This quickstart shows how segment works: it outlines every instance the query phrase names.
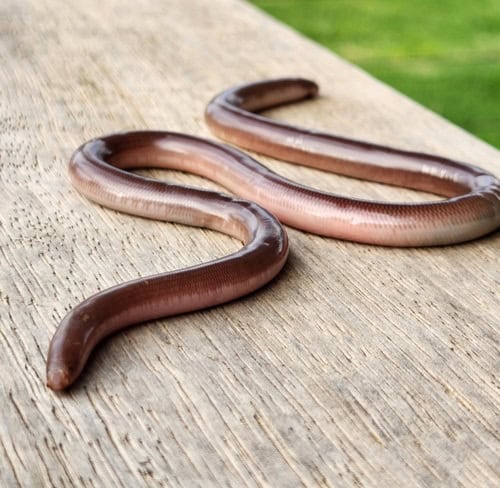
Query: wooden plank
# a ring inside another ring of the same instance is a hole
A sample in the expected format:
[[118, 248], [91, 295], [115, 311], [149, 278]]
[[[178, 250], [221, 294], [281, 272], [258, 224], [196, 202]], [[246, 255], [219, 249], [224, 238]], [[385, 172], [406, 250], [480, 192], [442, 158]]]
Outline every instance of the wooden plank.
[[[0, 7], [0, 169], [1, 201], [0, 351], [2, 358], [0, 445], [0, 485], [5, 486], [460, 486], [498, 486], [499, 458], [498, 319], [500, 315], [500, 233], [466, 245], [433, 249], [385, 249], [321, 238], [290, 229], [292, 252], [289, 264], [274, 284], [248, 298], [218, 308], [137, 327], [106, 342], [94, 356], [82, 380], [67, 394], [55, 395], [44, 384], [46, 350], [60, 318], [82, 298], [125, 279], [177, 268], [229, 253], [240, 244], [217, 233], [134, 218], [94, 206], [76, 194], [67, 180], [66, 163], [73, 149], [90, 137], [125, 129], [166, 129], [210, 136], [203, 122], [204, 105], [217, 92], [234, 83], [275, 76], [298, 75], [313, 78], [322, 85], [322, 99], [274, 111], [273, 115], [295, 123], [401, 147], [437, 153], [478, 164], [500, 175], [500, 153], [239, 0], [61, 1], [3, 0]], [[373, 198], [404, 200], [424, 198], [412, 192], [346, 179], [260, 158], [284, 175], [317, 187]], [[213, 187], [196, 177], [162, 172], [161, 177]]]

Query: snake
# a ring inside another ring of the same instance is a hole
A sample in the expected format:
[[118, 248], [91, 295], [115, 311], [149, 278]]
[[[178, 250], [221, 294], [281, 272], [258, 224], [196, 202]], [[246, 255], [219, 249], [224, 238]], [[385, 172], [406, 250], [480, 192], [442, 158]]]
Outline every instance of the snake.
[[[325, 192], [296, 183], [274, 172], [249, 155], [232, 146], [189, 135], [163, 131], [123, 132], [93, 139], [79, 147], [70, 159], [69, 172], [72, 184], [84, 196], [105, 207], [142, 217], [207, 228], [224, 233], [241, 241], [244, 247], [231, 255], [191, 267], [133, 280], [97, 293], [76, 306], [64, 317], [51, 340], [47, 360], [47, 385], [54, 390], [65, 390], [79, 377], [96, 345], [111, 334], [135, 324], [218, 305], [251, 293], [271, 281], [283, 268], [289, 252], [288, 237], [281, 223], [318, 235], [368, 244], [404, 247], [449, 245], [469, 241], [493, 232], [500, 227], [500, 182], [495, 176], [478, 167], [439, 156], [403, 150], [293, 126], [259, 114], [264, 110], [318, 96], [318, 84], [304, 78], [280, 78], [238, 85], [216, 95], [207, 105], [205, 115], [206, 124], [217, 137], [236, 146], [278, 159], [356, 178], [429, 192], [444, 197], [440, 201], [402, 203], [365, 200]], [[166, 168], [196, 174], [212, 180], [234, 193], [238, 198], [217, 192], [175, 185], [136, 174], [129, 170], [148, 167]]]

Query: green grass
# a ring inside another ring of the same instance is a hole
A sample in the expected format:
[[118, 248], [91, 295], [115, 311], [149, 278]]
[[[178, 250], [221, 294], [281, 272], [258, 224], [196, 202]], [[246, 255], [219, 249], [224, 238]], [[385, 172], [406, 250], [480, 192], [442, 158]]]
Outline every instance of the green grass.
[[378, 78], [500, 149], [500, 0], [422, 0], [410, 2], [403, 0], [254, 0], [254, 4], [366, 70]]

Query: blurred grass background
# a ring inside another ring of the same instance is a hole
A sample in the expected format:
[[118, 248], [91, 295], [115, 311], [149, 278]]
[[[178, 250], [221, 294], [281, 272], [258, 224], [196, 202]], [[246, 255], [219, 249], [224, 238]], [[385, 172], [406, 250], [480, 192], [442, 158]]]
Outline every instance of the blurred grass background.
[[421, 0], [412, 2], [405, 0], [251, 0], [254, 4], [372, 74], [376, 77], [496, 147], [500, 149], [500, 0]]

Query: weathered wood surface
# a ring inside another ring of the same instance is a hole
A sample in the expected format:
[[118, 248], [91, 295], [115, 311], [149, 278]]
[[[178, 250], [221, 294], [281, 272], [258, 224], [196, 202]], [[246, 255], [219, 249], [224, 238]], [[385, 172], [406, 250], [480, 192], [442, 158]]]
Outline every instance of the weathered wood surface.
[[[500, 313], [500, 233], [466, 245], [433, 249], [385, 249], [321, 238], [290, 229], [292, 252], [287, 268], [273, 284], [250, 297], [228, 305], [135, 328], [109, 340], [97, 351], [81, 381], [69, 393], [57, 395], [45, 389], [45, 353], [59, 320], [71, 306], [97, 290], [134, 277], [205, 261], [238, 248], [238, 243], [217, 233], [138, 219], [100, 208], [77, 195], [67, 180], [66, 163], [74, 147], [94, 136], [125, 129], [157, 128], [209, 136], [202, 117], [205, 104], [216, 92], [234, 83], [274, 76], [303, 75], [321, 83], [323, 98], [275, 111], [274, 116], [351, 136], [463, 159], [500, 174], [500, 153], [238, 0], [61, 1], [2, 0], [0, 7], [1, 306], [0, 351], [1, 357], [0, 486], [50, 486], [490, 486], [499, 485], [499, 377], [498, 328]], [[268, 160], [268, 164], [289, 177], [329, 190], [386, 199], [423, 198], [411, 192], [359, 182]], [[200, 178], [167, 174], [179, 181], [205, 184]]]

